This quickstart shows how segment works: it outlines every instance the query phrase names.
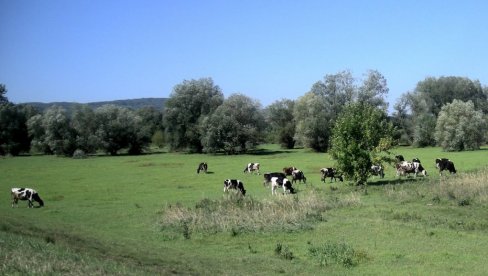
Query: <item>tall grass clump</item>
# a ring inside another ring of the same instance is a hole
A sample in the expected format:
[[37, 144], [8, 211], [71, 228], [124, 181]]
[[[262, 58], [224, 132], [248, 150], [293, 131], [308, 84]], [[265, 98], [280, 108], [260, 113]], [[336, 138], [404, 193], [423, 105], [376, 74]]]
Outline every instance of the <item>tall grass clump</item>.
[[311, 245], [308, 249], [308, 254], [312, 257], [318, 261], [321, 266], [328, 266], [334, 264], [338, 264], [343, 266], [347, 268], [352, 267], [357, 265], [361, 260], [366, 258], [366, 254], [363, 253], [356, 250], [350, 245], [344, 242], [336, 242], [328, 241], [322, 245], [317, 246]]
[[208, 233], [229, 232], [233, 237], [242, 232], [283, 231], [291, 231], [313, 229], [313, 224], [324, 220], [324, 212], [336, 206], [354, 204], [360, 199], [348, 197], [336, 203], [330, 203], [317, 192], [312, 190], [301, 195], [274, 196], [261, 201], [250, 197], [244, 197], [236, 193], [225, 194], [221, 199], [213, 200], [205, 198], [198, 202], [194, 208], [186, 207], [180, 204], [164, 206], [162, 213], [161, 223], [162, 229], [175, 229], [183, 234], [186, 239], [192, 233]]
[[488, 204], [488, 168], [475, 172], [462, 174], [455, 176], [442, 177], [437, 184], [432, 186], [433, 198], [447, 199], [456, 201], [459, 206], [471, 205], [471, 203], [484, 204]]

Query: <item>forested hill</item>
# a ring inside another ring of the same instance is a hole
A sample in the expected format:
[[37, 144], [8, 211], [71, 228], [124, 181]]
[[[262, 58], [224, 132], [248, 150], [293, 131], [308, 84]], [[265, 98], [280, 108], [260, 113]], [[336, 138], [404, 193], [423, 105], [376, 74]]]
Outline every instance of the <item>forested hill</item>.
[[[162, 111], [165, 103], [168, 98], [141, 98], [137, 99], [132, 99], [120, 100], [108, 101], [96, 102], [84, 103], [80, 105], [86, 105], [95, 109], [101, 106], [109, 104], [125, 107], [135, 110], [140, 109], [146, 107], [153, 107], [157, 110]], [[34, 107], [42, 112], [49, 107], [54, 105], [62, 107], [69, 111], [73, 109], [73, 107], [81, 104], [74, 102], [53, 102], [49, 103], [33, 102], [29, 102], [27, 103], [22, 103], [22, 104], [35, 106]]]

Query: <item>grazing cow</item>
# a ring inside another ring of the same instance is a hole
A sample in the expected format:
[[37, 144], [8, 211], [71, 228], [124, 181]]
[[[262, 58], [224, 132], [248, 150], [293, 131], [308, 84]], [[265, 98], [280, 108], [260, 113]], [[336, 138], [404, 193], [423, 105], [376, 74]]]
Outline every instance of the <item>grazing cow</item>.
[[384, 178], [385, 174], [384, 173], [384, 168], [380, 165], [372, 165], [371, 168], [371, 174], [375, 176], [380, 176], [380, 178]]
[[258, 163], [247, 163], [249, 164], [245, 167], [244, 172], [244, 173], [249, 172], [247, 173], [256, 172], [259, 176], [260, 172], [259, 174], [260, 164]]
[[224, 182], [224, 192], [226, 192], [230, 189], [234, 189], [240, 191], [243, 196], [246, 194], [246, 191], [243, 184], [240, 180], [232, 179], [226, 179]]
[[201, 162], [203, 163], [200, 163], [197, 169], [197, 173], [198, 175], [200, 171], [204, 171], [202, 172], [207, 173], [208, 166], [206, 162]]
[[297, 181], [301, 182], [306, 183], [306, 178], [301, 170], [295, 169], [297, 170], [293, 170], [292, 175], [292, 182], [293, 184]]
[[284, 178], [287, 176], [283, 173], [279, 172], [275, 172], [271, 173], [264, 173], [264, 180], [263, 185], [265, 186], [271, 182], [271, 178], [274, 177]]
[[453, 162], [450, 160], [446, 158], [438, 158], [434, 161], [436, 162], [436, 166], [439, 170], [440, 175], [442, 175], [442, 171], [444, 170], [448, 170], [450, 173], [451, 174], [456, 174], [456, 170]]
[[403, 161], [401, 162], [396, 164], [397, 176], [403, 176], [412, 173], [414, 173], [415, 177], [417, 177], [419, 173], [423, 176], [427, 176], [427, 172], [423, 167], [420, 162], [421, 161], [417, 158], [416, 158], [411, 161], [413, 162]]
[[320, 168], [321, 176], [321, 181], [325, 182], [326, 177], [330, 177], [332, 183], [332, 180], [337, 181], [338, 178], [342, 183], [343, 179], [342, 175], [338, 174], [337, 170], [334, 168], [322, 168], [321, 170]]
[[12, 188], [11, 190], [12, 202], [12, 207], [14, 207], [14, 203], [18, 208], [18, 200], [28, 200], [28, 207], [31, 208], [33, 207], [33, 201], [37, 201], [39, 203], [39, 207], [43, 207], [44, 203], [37, 192], [33, 189], [29, 188]]
[[295, 167], [286, 167], [284, 168], [283, 169], [283, 173], [288, 176], [288, 175], [292, 175], [292, 173], [295, 169], [296, 170], [298, 169]]
[[292, 188], [292, 184], [287, 178], [273, 177], [271, 179], [271, 183], [272, 195], [275, 195], [276, 193], [276, 188], [279, 187], [283, 187], [284, 193], [291, 193], [291, 194], [295, 193], [293, 186]]

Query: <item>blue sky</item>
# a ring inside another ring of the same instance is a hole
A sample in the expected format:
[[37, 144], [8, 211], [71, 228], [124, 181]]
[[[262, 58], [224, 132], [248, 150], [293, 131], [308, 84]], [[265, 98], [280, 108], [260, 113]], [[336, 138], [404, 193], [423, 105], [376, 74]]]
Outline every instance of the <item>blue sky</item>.
[[415, 88], [416, 84], [427, 77], [460, 76], [480, 81], [483, 86], [488, 84], [488, 1], [347, 1], [288, 1], [282, 0], [212, 1], [161, 0], [157, 1], [95, 0], [0, 0], [0, 82], [7, 86], [9, 100], [15, 103], [38, 101], [43, 102], [62, 101], [87, 102], [148, 97], [169, 97], [174, 86], [185, 80], [211, 77], [227, 96], [237, 92], [245, 94], [266, 106], [281, 98], [296, 99], [308, 92], [313, 84], [328, 75], [349, 69], [355, 78], [361, 79], [368, 69], [378, 70], [388, 81], [390, 109], [402, 94]]

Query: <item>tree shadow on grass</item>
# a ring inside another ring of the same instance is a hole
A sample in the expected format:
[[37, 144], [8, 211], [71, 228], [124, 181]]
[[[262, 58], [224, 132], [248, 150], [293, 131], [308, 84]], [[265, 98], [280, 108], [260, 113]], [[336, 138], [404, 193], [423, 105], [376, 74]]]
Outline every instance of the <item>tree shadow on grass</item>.
[[419, 178], [421, 177], [417, 178], [399, 178], [392, 180], [381, 180], [373, 182], [368, 182], [368, 186], [375, 186], [394, 185], [403, 184], [407, 183], [411, 183], [420, 181], [424, 181], [427, 179], [423, 178]]
[[263, 156], [268, 155], [273, 155], [290, 153], [293, 151], [285, 150], [275, 150], [261, 149], [257, 149], [248, 152], [249, 155]]

